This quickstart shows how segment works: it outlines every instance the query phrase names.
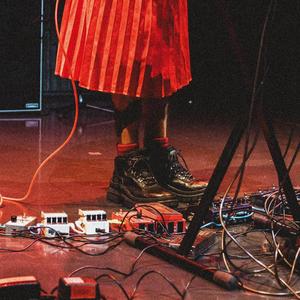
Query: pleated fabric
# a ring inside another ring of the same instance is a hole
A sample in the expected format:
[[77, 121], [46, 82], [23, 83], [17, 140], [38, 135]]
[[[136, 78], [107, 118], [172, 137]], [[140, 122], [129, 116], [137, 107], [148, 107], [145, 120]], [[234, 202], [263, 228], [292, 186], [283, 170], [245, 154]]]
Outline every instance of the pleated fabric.
[[[128, 95], [135, 97], [154, 98], [160, 98], [168, 96], [189, 83], [191, 78], [189, 44], [188, 33], [188, 12], [186, 0], [66, 0], [61, 27], [60, 39], [61, 43], [58, 48], [55, 74], [65, 78], [73, 78], [78, 81], [80, 86], [92, 90]], [[63, 53], [67, 53], [67, 59]]]

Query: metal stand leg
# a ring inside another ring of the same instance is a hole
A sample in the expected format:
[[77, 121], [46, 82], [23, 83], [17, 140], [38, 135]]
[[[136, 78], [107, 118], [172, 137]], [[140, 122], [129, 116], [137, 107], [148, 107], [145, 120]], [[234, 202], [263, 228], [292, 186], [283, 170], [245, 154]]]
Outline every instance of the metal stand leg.
[[[179, 248], [178, 253], [186, 256], [190, 251], [206, 215], [210, 206], [224, 177], [229, 165], [238, 146], [246, 127], [246, 122], [242, 121], [237, 123], [231, 134], [210, 180], [206, 190], [195, 214], [190, 224], [187, 232]], [[279, 179], [280, 183], [282, 186], [287, 200], [292, 212], [293, 217], [295, 221], [300, 221], [300, 207], [298, 204], [295, 192], [283, 158], [280, 149], [278, 142], [275, 136], [273, 127], [268, 115], [261, 111], [259, 116], [265, 139], [268, 145]]]
[[259, 115], [261, 125], [264, 135], [266, 141], [274, 163], [278, 176], [279, 182], [282, 187], [293, 216], [294, 221], [300, 221], [300, 207], [298, 203], [294, 188], [291, 181], [288, 170], [285, 163], [277, 140], [275, 135], [274, 130], [270, 116], [266, 113], [261, 112], [260, 117]]
[[246, 122], [242, 119], [238, 121], [233, 130], [221, 155], [206, 189], [193, 218], [190, 224], [187, 232], [180, 246], [178, 253], [186, 256], [189, 252], [203, 223], [205, 215], [208, 213], [208, 209], [212, 202], [225, 175], [231, 161], [239, 144], [246, 127]]

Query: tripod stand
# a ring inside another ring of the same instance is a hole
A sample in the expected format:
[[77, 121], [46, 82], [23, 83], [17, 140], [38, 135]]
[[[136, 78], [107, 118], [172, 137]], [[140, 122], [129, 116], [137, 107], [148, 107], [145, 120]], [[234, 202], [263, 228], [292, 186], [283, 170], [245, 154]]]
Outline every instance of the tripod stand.
[[[263, 106], [261, 99], [257, 99], [257, 84], [260, 72], [260, 64], [265, 32], [270, 14], [274, 9], [272, 1], [269, 7], [268, 13], [263, 27], [255, 77], [252, 94], [250, 114], [242, 115], [234, 127], [230, 135], [222, 153], [212, 175], [202, 198], [195, 211], [195, 214], [181, 243], [178, 251], [173, 250], [157, 245], [152, 245], [148, 252], [195, 273], [228, 289], [235, 289], [239, 287], [237, 280], [233, 275], [226, 273], [210, 269], [193, 260], [187, 258], [194, 243], [201, 226], [203, 225], [203, 221], [223, 179], [244, 134], [249, 127], [250, 122], [248, 118], [252, 118], [253, 108], [257, 107], [257, 115], [259, 124], [261, 128], [275, 167], [277, 172], [279, 181], [291, 210], [294, 221], [300, 221], [300, 207], [298, 204], [295, 192], [275, 134], [271, 118], [267, 110]], [[149, 246], [148, 242], [138, 237], [133, 237], [135, 246], [141, 247]], [[243, 79], [248, 83], [252, 81], [247, 78]], [[238, 45], [237, 40], [233, 44]], [[224, 1], [220, 0], [224, 5]]]
[[[187, 255], [191, 249], [199, 230], [203, 223], [205, 215], [207, 214], [209, 206], [212, 202], [223, 179], [237, 148], [246, 129], [246, 123], [244, 119], [240, 119], [234, 127], [216, 166], [205, 192], [190, 224], [187, 232], [180, 246], [179, 253], [183, 255]], [[282, 185], [283, 190], [286, 196], [287, 201], [291, 209], [293, 217], [295, 221], [300, 221], [300, 206], [298, 205], [296, 195], [285, 163], [277, 140], [274, 131], [273, 125], [269, 115], [261, 109], [259, 116], [259, 121], [275, 167], [278, 175], [279, 181]]]
[[[265, 40], [265, 34], [271, 13], [275, 11], [275, 5], [271, 0], [263, 27], [260, 43], [255, 77], [252, 94], [252, 104], [258, 106], [258, 118], [260, 126], [262, 129], [275, 167], [277, 172], [279, 181], [281, 184], [285, 195], [293, 215], [294, 221], [300, 221], [300, 206], [298, 205], [296, 195], [286, 166], [277, 140], [275, 135], [273, 126], [270, 115], [263, 106], [262, 99], [257, 100], [256, 89], [260, 71], [261, 58]], [[207, 188], [186, 234], [181, 244], [179, 251], [180, 254], [187, 255], [190, 250], [192, 245], [208, 211], [209, 206], [213, 200], [223, 179], [236, 150], [247, 127], [247, 116], [242, 116], [235, 126], [228, 140], [211, 178]], [[242, 69], [247, 69], [240, 55], [241, 47], [237, 48], [238, 42], [236, 39], [231, 42], [234, 46], [233, 50], [239, 59]], [[231, 23], [231, 29], [234, 27], [226, 10], [226, 4], [224, 0], [220, 1], [222, 10], [223, 18]], [[244, 73], [244, 80], [247, 85], [250, 81], [248, 75]], [[233, 36], [237, 36], [235, 33]]]

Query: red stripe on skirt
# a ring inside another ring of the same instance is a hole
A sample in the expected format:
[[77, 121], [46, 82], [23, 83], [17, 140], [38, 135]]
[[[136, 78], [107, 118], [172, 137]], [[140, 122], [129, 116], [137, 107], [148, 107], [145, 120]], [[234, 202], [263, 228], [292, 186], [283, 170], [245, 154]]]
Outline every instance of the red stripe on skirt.
[[[62, 77], [70, 78], [72, 74], [74, 79], [79, 81], [80, 85], [88, 89], [128, 95], [136, 97], [152, 97], [159, 98], [171, 95], [179, 89], [189, 83], [191, 79], [188, 33], [187, 4], [186, 0], [66, 0], [61, 28], [61, 35], [62, 45], [58, 47], [56, 67], [56, 74]], [[71, 63], [70, 69], [63, 54], [62, 48], [64, 48]]]

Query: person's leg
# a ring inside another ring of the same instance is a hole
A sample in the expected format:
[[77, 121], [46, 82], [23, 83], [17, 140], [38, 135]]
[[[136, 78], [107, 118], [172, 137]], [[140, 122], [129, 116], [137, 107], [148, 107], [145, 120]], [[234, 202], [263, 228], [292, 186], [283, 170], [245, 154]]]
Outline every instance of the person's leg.
[[[181, 198], [185, 198], [187, 202], [192, 198], [197, 197], [203, 193], [203, 189], [206, 185], [206, 183], [193, 177], [189, 170], [181, 154], [173, 147], [169, 145], [167, 132], [168, 110], [168, 102], [164, 99], [155, 99], [153, 100], [148, 100], [143, 102], [143, 118], [145, 130], [144, 144], [149, 153], [150, 163], [153, 172], [158, 182], [173, 193]], [[183, 159], [181, 164], [179, 157]]]
[[167, 146], [168, 141], [167, 134], [168, 109], [168, 104], [167, 100], [163, 99], [148, 99], [143, 102], [143, 111], [144, 133], [144, 143], [145, 147], [151, 147], [153, 143], [163, 146]]
[[177, 201], [173, 195], [159, 186], [149, 166], [149, 159], [144, 153], [144, 149], [138, 149], [139, 131], [139, 125], [141, 117], [141, 103], [145, 100], [126, 97], [128, 96], [113, 95], [113, 103], [115, 110], [115, 118], [117, 141], [117, 150], [118, 154], [115, 159], [115, 163], [113, 175], [110, 184], [107, 195], [107, 199], [116, 202], [120, 202], [127, 206], [132, 207], [135, 203], [144, 202], [161, 202], [170, 205], [177, 205]]
[[117, 151], [119, 155], [121, 155], [136, 149], [138, 149], [139, 134], [139, 130], [141, 113], [141, 105], [140, 101], [135, 98], [123, 95], [113, 94], [112, 96], [112, 100], [115, 111], [115, 125], [117, 140]]

